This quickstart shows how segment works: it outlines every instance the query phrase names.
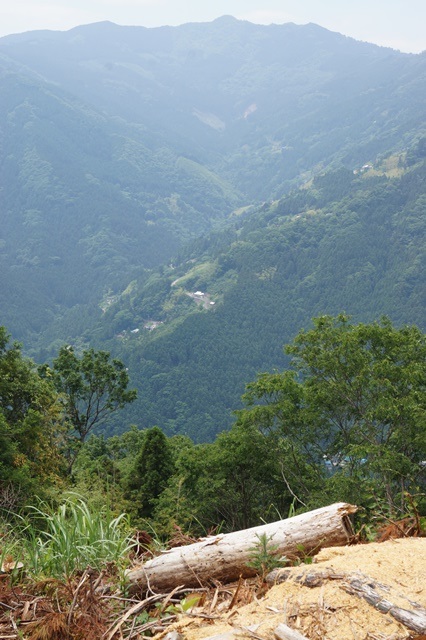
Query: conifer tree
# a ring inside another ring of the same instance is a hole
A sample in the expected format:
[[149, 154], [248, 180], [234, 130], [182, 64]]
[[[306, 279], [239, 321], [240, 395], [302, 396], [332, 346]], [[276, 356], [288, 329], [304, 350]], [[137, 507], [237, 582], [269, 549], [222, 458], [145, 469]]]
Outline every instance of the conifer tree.
[[159, 427], [155, 426], [147, 431], [142, 447], [135, 460], [134, 466], [127, 480], [127, 498], [131, 500], [131, 510], [140, 518], [150, 518], [153, 514], [159, 495], [166, 487], [168, 481], [173, 472], [173, 464], [170, 446], [166, 437]]

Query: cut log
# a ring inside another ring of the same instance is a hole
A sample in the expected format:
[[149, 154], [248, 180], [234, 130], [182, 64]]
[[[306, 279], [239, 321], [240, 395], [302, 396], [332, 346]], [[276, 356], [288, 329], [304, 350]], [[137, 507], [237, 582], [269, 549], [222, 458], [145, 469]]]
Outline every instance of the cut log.
[[187, 587], [203, 586], [213, 581], [228, 582], [255, 575], [255, 570], [246, 565], [252, 559], [253, 549], [259, 545], [259, 536], [266, 536], [279, 554], [292, 559], [300, 555], [302, 549], [303, 556], [316, 553], [323, 547], [347, 545], [353, 537], [353, 531], [349, 518], [358, 508], [346, 503], [337, 503], [332, 505], [311, 511], [285, 520], [240, 531], [206, 538], [200, 542], [170, 550], [138, 567], [127, 572], [127, 579], [141, 590], [170, 590], [179, 585]]

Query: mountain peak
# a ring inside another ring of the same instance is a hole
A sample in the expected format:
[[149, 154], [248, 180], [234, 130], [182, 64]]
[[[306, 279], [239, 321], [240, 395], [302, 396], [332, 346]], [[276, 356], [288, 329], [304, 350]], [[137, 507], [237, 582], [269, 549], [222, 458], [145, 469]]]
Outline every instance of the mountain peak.
[[239, 20], [233, 16], [229, 14], [225, 14], [213, 20], [214, 23], [223, 23], [221, 24], [228, 23], [234, 23], [239, 22]]

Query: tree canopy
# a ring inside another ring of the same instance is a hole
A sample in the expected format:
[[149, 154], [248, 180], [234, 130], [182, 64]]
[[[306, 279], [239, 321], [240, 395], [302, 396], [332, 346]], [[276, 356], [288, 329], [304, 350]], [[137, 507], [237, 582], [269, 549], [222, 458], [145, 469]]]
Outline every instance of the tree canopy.
[[61, 409], [56, 391], [50, 381], [41, 377], [32, 361], [22, 356], [20, 345], [16, 342], [11, 344], [9, 336], [4, 327], [0, 327], [0, 506], [13, 507], [24, 495], [27, 500], [33, 491], [41, 494], [51, 480], [57, 477], [60, 472], [61, 460], [58, 445], [61, 435], [60, 413]]
[[57, 390], [64, 394], [65, 411], [79, 441], [83, 442], [92, 429], [107, 418], [110, 414], [136, 398], [136, 390], [128, 390], [129, 377], [123, 363], [115, 358], [111, 360], [108, 352], [91, 349], [85, 350], [80, 358], [75, 353], [73, 347], [65, 346], [60, 349], [58, 357], [53, 361], [53, 377]]
[[173, 472], [173, 462], [170, 447], [166, 437], [159, 427], [153, 427], [147, 431], [141, 448], [136, 457], [126, 483], [127, 496], [131, 502], [131, 509], [136, 516], [143, 519], [152, 516], [159, 496], [166, 487], [169, 478]]
[[426, 437], [426, 337], [415, 325], [396, 329], [387, 318], [368, 324], [351, 324], [349, 317], [343, 314], [336, 317], [322, 316], [314, 319], [314, 328], [307, 331], [302, 330], [285, 350], [292, 357], [290, 369], [284, 372], [264, 373], [248, 386], [245, 398], [248, 408], [239, 412], [238, 422], [242, 425], [255, 425], [262, 430], [277, 433], [298, 454], [302, 453], [323, 480], [324, 488], [336, 492], [339, 499], [351, 499], [358, 503], [371, 498], [385, 500], [391, 512], [403, 506], [406, 491], [415, 492], [425, 483]]

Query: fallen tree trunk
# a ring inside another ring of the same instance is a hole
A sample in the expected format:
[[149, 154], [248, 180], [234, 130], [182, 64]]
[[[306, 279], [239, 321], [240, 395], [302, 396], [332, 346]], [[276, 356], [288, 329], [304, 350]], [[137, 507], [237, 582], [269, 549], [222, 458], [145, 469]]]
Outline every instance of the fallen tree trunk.
[[347, 544], [353, 536], [353, 530], [348, 516], [356, 511], [358, 507], [345, 503], [338, 503], [277, 522], [236, 532], [214, 536], [193, 544], [173, 549], [147, 562], [143, 565], [127, 572], [127, 579], [142, 590], [170, 590], [180, 584], [188, 587], [203, 586], [213, 580], [224, 582], [230, 582], [241, 577], [250, 577], [257, 573], [246, 564], [252, 559], [253, 548], [259, 545], [259, 536], [265, 536], [274, 547], [277, 553], [290, 559], [295, 558], [301, 554], [306, 555], [317, 553], [321, 548], [329, 546], [341, 546]]

